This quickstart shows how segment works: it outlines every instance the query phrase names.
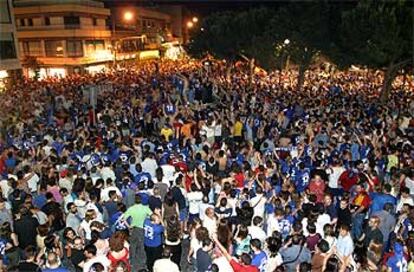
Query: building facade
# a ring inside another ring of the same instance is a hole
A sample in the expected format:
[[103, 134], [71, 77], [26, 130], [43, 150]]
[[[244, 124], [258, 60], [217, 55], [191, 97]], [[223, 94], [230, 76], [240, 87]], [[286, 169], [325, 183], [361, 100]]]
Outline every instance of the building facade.
[[119, 60], [133, 59], [138, 58], [142, 59], [143, 52], [146, 57], [153, 57], [160, 56], [161, 45], [166, 42], [178, 41], [181, 39], [177, 35], [181, 35], [181, 32], [176, 32], [174, 27], [181, 18], [177, 14], [181, 16], [180, 10], [180, 6], [175, 7], [174, 13], [170, 13], [157, 7], [127, 6], [122, 5], [118, 6], [111, 6], [111, 24], [114, 43], [117, 49], [116, 59]]
[[11, 84], [14, 78], [18, 77], [21, 71], [21, 67], [19, 59], [18, 44], [17, 45], [15, 22], [13, 15], [13, 6], [11, 0], [0, 0], [0, 90], [4, 90], [6, 86]]
[[103, 70], [113, 59], [111, 40], [111, 31], [109, 24], [110, 10], [104, 7], [103, 2], [94, 0], [14, 0], [14, 9], [20, 56], [24, 72], [28, 77], [65, 76], [72, 73], [96, 72]]

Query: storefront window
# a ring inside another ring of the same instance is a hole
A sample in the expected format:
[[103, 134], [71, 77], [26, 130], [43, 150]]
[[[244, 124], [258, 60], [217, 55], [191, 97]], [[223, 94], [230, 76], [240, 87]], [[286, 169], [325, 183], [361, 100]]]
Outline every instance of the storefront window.
[[3, 60], [8, 59], [12, 59], [16, 58], [16, 54], [15, 47], [14, 38], [12, 33], [2, 33], [2, 35], [0, 35], [0, 59]]
[[45, 44], [46, 56], [51, 57], [63, 57], [63, 42], [61, 41], [45, 41]]
[[69, 57], [82, 57], [83, 55], [83, 50], [82, 41], [69, 41], [71, 40], [67, 41], [67, 53]]

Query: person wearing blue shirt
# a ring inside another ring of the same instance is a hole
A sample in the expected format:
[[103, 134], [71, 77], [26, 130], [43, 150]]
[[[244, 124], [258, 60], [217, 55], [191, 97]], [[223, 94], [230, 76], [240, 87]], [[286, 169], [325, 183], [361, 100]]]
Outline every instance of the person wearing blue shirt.
[[394, 255], [389, 258], [386, 263], [387, 267], [388, 267], [388, 271], [396, 272], [407, 271], [408, 267], [407, 262], [404, 256], [404, 251], [403, 246], [399, 243], [398, 242], [394, 244]]
[[154, 213], [148, 218], [144, 222], [144, 245], [147, 258], [147, 266], [151, 272], [155, 261], [162, 257], [162, 236], [164, 232], [164, 227], [161, 223], [161, 219], [158, 214]]
[[397, 202], [396, 198], [390, 194], [392, 189], [390, 184], [385, 184], [383, 187], [383, 192], [376, 192], [370, 193], [370, 197], [372, 201], [371, 203], [370, 210], [370, 214], [372, 214], [383, 210], [384, 206], [386, 203], [390, 203], [396, 206]]
[[260, 272], [265, 272], [266, 268], [267, 260], [267, 255], [261, 248], [261, 243], [259, 239], [253, 239], [250, 241], [250, 245], [253, 252], [252, 256], [252, 260], [251, 265], [256, 266]]

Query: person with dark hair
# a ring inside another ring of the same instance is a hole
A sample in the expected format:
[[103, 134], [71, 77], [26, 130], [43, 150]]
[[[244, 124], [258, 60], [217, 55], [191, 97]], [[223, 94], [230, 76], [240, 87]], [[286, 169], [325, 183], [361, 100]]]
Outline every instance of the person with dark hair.
[[214, 235], [213, 239], [215, 244], [221, 252], [230, 263], [231, 267], [233, 268], [234, 272], [259, 272], [258, 268], [255, 266], [251, 264], [252, 260], [250, 256], [250, 255], [243, 253], [239, 258], [237, 262], [231, 255], [230, 255], [226, 249]]
[[37, 220], [30, 215], [28, 208], [22, 207], [19, 211], [17, 218], [14, 222], [14, 230], [18, 237], [19, 243], [19, 248], [24, 249], [30, 245], [36, 247], [36, 242], [37, 228], [39, 224]]
[[253, 253], [252, 256], [252, 260], [251, 264], [255, 266], [259, 269], [260, 272], [265, 272], [266, 270], [266, 266], [268, 257], [266, 253], [262, 250], [262, 246], [260, 240], [256, 239], [252, 239], [250, 242], [250, 245]]
[[323, 268], [326, 258], [328, 255], [329, 247], [329, 243], [325, 240], [320, 240], [315, 248], [315, 252], [312, 258], [311, 265], [312, 263], [312, 271], [319, 272], [323, 272]]
[[300, 263], [300, 264], [297, 271], [300, 272], [309, 272], [313, 271], [312, 268], [311, 264], [307, 262], [304, 262]]
[[[149, 218], [145, 219], [144, 224], [144, 247], [147, 259], [147, 268], [151, 271], [153, 271], [154, 262], [161, 257], [162, 253], [162, 237], [165, 230], [163, 224], [162, 226], [162, 221], [160, 215], [154, 212]], [[160, 212], [158, 209], [156, 212]]]
[[308, 249], [312, 252], [315, 250], [315, 247], [320, 240], [321, 239], [321, 235], [320, 234], [316, 232], [316, 227], [314, 223], [311, 223], [307, 225], [307, 230], [309, 234], [306, 238], [306, 244]]
[[36, 248], [33, 246], [29, 246], [25, 248], [24, 251], [25, 260], [20, 262], [17, 267], [18, 267], [18, 271], [39, 271], [40, 269], [39, 265], [36, 262], [36, 254], [37, 256]]
[[132, 270], [138, 270], [138, 267], [144, 267], [145, 263], [144, 251], [144, 222], [147, 217], [151, 215], [151, 211], [148, 206], [141, 204], [141, 196], [136, 194], [135, 199], [135, 204], [126, 210], [122, 217], [126, 219], [131, 218], [131, 222], [130, 243], [131, 244], [130, 251], [130, 255]]
[[64, 217], [64, 213], [63, 213], [61, 205], [54, 200], [54, 196], [52, 193], [48, 192], [46, 194], [47, 203], [40, 209], [48, 216], [49, 220], [51, 223], [51, 227], [52, 231], [59, 231], [63, 230], [65, 226]]
[[305, 246], [303, 244], [302, 238], [298, 235], [293, 235], [290, 239], [284, 246], [281, 250], [280, 252], [283, 258], [284, 263], [283, 263], [288, 269], [288, 271], [293, 271], [299, 263], [306, 262], [310, 263], [311, 261], [311, 253], [309, 249]]
[[393, 232], [396, 225], [396, 218], [393, 213], [395, 209], [394, 205], [390, 203], [386, 203], [383, 208], [383, 210], [372, 214], [372, 216], [377, 216], [380, 220], [379, 228], [381, 232], [383, 235], [383, 244], [386, 245], [389, 239], [391, 233]]
[[105, 269], [104, 272], [108, 272], [108, 268], [109, 268], [111, 263], [105, 255], [97, 255], [97, 249], [95, 245], [89, 245], [85, 246], [84, 251], [84, 252], [86, 259], [86, 260], [78, 265], [83, 268], [83, 272], [89, 272], [91, 267], [96, 263], [99, 263], [103, 265]]
[[212, 263], [211, 251], [213, 250], [213, 243], [211, 239], [207, 238], [202, 241], [202, 246], [196, 253], [197, 272], [207, 272]]
[[262, 244], [264, 243], [267, 237], [265, 232], [263, 229], [263, 218], [259, 216], [255, 216], [253, 219], [253, 224], [247, 228], [252, 239], [259, 239]]
[[337, 253], [338, 257], [342, 260], [342, 262], [346, 263], [352, 258], [352, 254], [354, 250], [354, 244], [352, 238], [350, 234], [350, 228], [348, 225], [344, 224], [339, 227], [339, 234], [336, 246], [337, 250]]
[[280, 246], [281, 248], [282, 243], [281, 239], [279, 239], [275, 237], [268, 237], [266, 240], [266, 247], [268, 251], [268, 258], [266, 266], [266, 271], [273, 271], [284, 262], [283, 261], [281, 254], [279, 252]]
[[179, 267], [176, 263], [171, 260], [173, 254], [170, 247], [169, 246], [165, 246], [162, 253], [162, 257], [154, 262], [153, 272], [166, 272], [164, 271], [173, 272], [178, 272], [180, 271]]
[[182, 251], [182, 235], [180, 227], [180, 223], [177, 216], [173, 215], [167, 220], [166, 224], [165, 241], [165, 245], [168, 246], [171, 253], [171, 261], [172, 261], [180, 268], [181, 259]]
[[90, 268], [88, 272], [105, 272], [105, 267], [100, 263], [94, 263]]

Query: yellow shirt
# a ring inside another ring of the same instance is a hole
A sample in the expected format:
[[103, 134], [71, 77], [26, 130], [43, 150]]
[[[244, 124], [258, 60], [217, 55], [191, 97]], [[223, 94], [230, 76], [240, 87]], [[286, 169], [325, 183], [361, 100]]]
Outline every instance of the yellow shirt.
[[238, 121], [234, 124], [233, 129], [233, 136], [242, 136], [242, 134], [243, 124], [239, 121]]
[[394, 155], [389, 155], [388, 158], [387, 171], [391, 171], [389, 170], [393, 167], [397, 167], [398, 165], [398, 157]]
[[170, 140], [170, 138], [173, 134], [174, 133], [172, 129], [170, 128], [165, 128], [167, 127], [163, 128], [162, 128], [160, 133], [161, 133], [162, 136], [164, 136], [165, 140], [168, 141]]

